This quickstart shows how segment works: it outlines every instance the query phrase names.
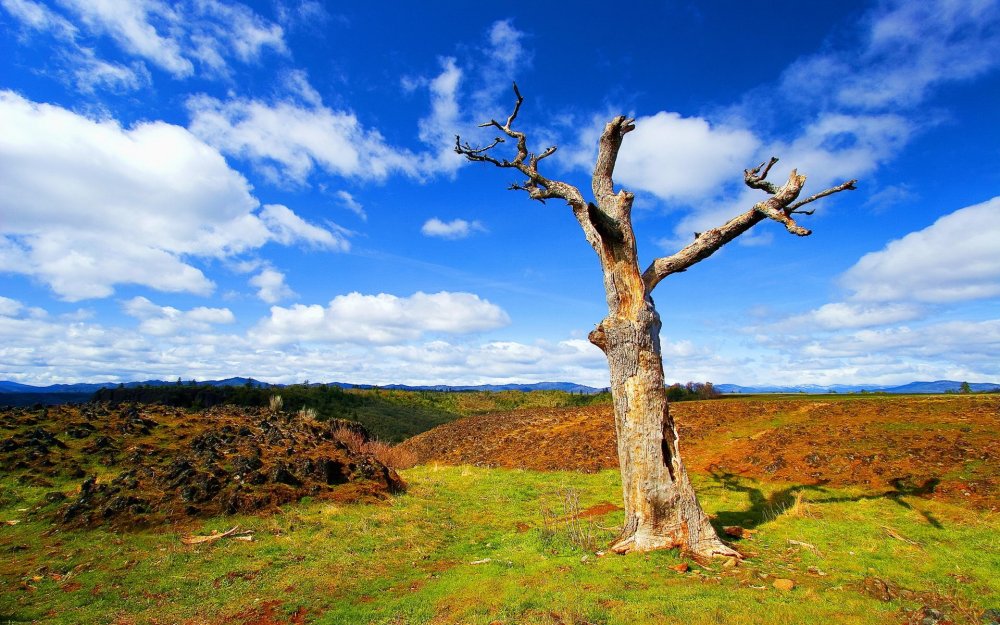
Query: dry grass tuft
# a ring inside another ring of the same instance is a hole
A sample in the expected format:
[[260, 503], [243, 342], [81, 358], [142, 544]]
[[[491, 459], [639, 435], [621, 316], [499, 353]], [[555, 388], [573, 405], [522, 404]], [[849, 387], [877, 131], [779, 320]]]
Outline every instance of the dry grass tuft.
[[398, 470], [410, 468], [416, 465], [418, 460], [417, 455], [410, 450], [381, 441], [376, 440], [365, 443], [364, 448], [364, 452], [369, 453], [388, 467]]
[[276, 413], [281, 411], [283, 407], [283, 400], [281, 395], [272, 395], [269, 399], [269, 408], [272, 413]]
[[351, 451], [357, 453], [362, 452], [366, 442], [364, 435], [353, 429], [345, 427], [339, 427], [333, 431], [333, 439], [343, 444]]
[[347, 446], [349, 450], [357, 453], [368, 454], [389, 468], [399, 470], [417, 466], [417, 454], [398, 445], [394, 445], [378, 440], [366, 440], [363, 434], [350, 428], [340, 427], [333, 431], [333, 438]]
[[308, 407], [304, 407], [299, 410], [297, 414], [299, 419], [306, 422], [310, 422], [314, 423], [318, 421], [318, 411], [314, 408]]

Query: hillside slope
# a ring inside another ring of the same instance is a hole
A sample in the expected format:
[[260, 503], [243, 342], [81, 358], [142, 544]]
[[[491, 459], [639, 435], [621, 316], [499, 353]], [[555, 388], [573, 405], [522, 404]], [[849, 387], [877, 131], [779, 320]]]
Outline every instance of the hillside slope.
[[[682, 454], [690, 471], [711, 474], [723, 480], [736, 476], [763, 478], [769, 481], [815, 485], [856, 486], [963, 501], [978, 508], [1000, 509], [1000, 478], [997, 471], [997, 433], [1000, 429], [1000, 396], [941, 396], [937, 397], [866, 397], [807, 399], [731, 399], [673, 404], [671, 409], [679, 427]], [[606, 405], [575, 408], [517, 411], [468, 417], [430, 430], [403, 443], [403, 447], [415, 453], [422, 463], [461, 464], [543, 470], [577, 470], [589, 472], [618, 467], [611, 406]]]

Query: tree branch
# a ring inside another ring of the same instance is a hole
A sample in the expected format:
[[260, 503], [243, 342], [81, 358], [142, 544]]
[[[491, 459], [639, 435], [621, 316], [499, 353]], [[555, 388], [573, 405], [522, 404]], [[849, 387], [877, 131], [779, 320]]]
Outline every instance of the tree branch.
[[744, 176], [745, 182], [749, 187], [763, 190], [773, 195], [778, 193], [779, 189], [772, 183], [765, 180], [771, 168], [777, 163], [779, 159], [775, 157], [771, 157], [767, 163], [763, 163], [752, 169], [744, 170]]
[[513, 160], [495, 157], [490, 153], [506, 140], [498, 136], [491, 145], [481, 147], [475, 147], [468, 143], [463, 143], [460, 136], [456, 136], [455, 151], [470, 161], [491, 163], [497, 167], [515, 169], [528, 178], [524, 183], [512, 183], [508, 189], [526, 191], [531, 198], [543, 202], [547, 199], [559, 198], [564, 200], [573, 207], [575, 212], [585, 212], [587, 207], [582, 195], [576, 187], [565, 183], [548, 179], [537, 170], [539, 162], [555, 153], [557, 146], [551, 146], [536, 156], [528, 151], [526, 134], [511, 127], [517, 118], [524, 99], [514, 82], [515, 105], [504, 125], [493, 118], [479, 127], [495, 127], [508, 137], [516, 140], [516, 154]]
[[846, 190], [855, 190], [856, 179], [825, 190], [799, 202], [795, 202], [807, 177], [792, 170], [786, 183], [780, 188], [765, 180], [767, 173], [779, 159], [771, 158], [768, 162], [744, 171], [745, 180], [748, 186], [764, 190], [773, 195], [766, 200], [756, 204], [749, 210], [735, 217], [721, 226], [696, 235], [693, 242], [671, 256], [658, 258], [643, 272], [643, 280], [649, 294], [665, 276], [685, 271], [689, 267], [712, 255], [723, 246], [768, 217], [783, 224], [790, 233], [806, 237], [811, 231], [796, 224], [791, 214], [812, 214], [812, 211], [798, 211], [801, 206], [835, 193]]
[[617, 116], [606, 125], [599, 140], [598, 156], [592, 178], [592, 187], [595, 198], [602, 208], [614, 206], [613, 172], [624, 135], [635, 129], [635, 120], [624, 116]]
[[789, 206], [786, 210], [789, 214], [796, 213], [809, 215], [813, 214], [814, 210], [806, 211], [797, 210], [802, 206], [832, 194], [845, 190], [856, 190], [855, 184], [857, 183], [857, 179], [853, 179], [836, 186], [829, 188], [806, 199]]

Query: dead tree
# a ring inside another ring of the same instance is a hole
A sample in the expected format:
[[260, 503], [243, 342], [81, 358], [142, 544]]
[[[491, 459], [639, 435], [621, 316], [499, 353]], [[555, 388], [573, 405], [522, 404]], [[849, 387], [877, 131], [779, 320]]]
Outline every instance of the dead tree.
[[[700, 505], [680, 457], [677, 432], [666, 399], [659, 332], [662, 325], [651, 295], [657, 284], [669, 275], [687, 270], [760, 222], [770, 218], [781, 223], [792, 235], [807, 236], [811, 231], [796, 224], [794, 215], [813, 213], [802, 207], [823, 197], [854, 188], [855, 179], [798, 201], [806, 177], [793, 170], [781, 187], [766, 179], [777, 158], [743, 172], [745, 183], [769, 196], [719, 227], [698, 233], [690, 244], [674, 254], [655, 259], [643, 272], [640, 268], [631, 218], [634, 194], [623, 189], [615, 191], [612, 175], [623, 137], [634, 128], [634, 120], [621, 115], [608, 122], [599, 140], [597, 161], [592, 176], [593, 201], [587, 201], [576, 186], [548, 178], [539, 171], [540, 163], [557, 151], [554, 145], [534, 154], [528, 150], [526, 134], [513, 128], [523, 100], [515, 83], [516, 104], [505, 123], [492, 120], [479, 126], [496, 128], [501, 134], [491, 144], [477, 148], [456, 137], [456, 151], [470, 160], [520, 172], [526, 177], [509, 188], [526, 192], [534, 201], [563, 200], [569, 205], [601, 263], [609, 313], [588, 336], [591, 342], [605, 352], [609, 365], [626, 520], [622, 531], [611, 547], [615, 552], [624, 553], [677, 547], [696, 558], [705, 559], [716, 556], [739, 557], [738, 553], [720, 540]], [[511, 161], [498, 155], [498, 148], [509, 139], [516, 141], [516, 153]]]

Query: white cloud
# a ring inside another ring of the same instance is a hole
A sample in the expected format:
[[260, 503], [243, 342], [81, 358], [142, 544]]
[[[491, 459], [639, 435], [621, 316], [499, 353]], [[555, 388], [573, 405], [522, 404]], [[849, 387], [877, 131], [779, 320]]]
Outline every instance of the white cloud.
[[432, 149], [429, 154], [422, 155], [421, 167], [424, 171], [438, 173], [452, 173], [462, 166], [466, 160], [454, 152], [454, 138], [467, 124], [461, 120], [458, 102], [458, 90], [463, 74], [453, 58], [441, 58], [442, 72], [428, 83], [431, 99], [431, 110], [429, 115], [419, 121], [419, 139]]
[[993, 0], [976, 0], [969, 2], [935, 0], [924, 2], [901, 2], [890, 4], [887, 10], [875, 13], [861, 60], [870, 67], [861, 74], [849, 72], [845, 84], [836, 91], [836, 97], [844, 105], [868, 108], [899, 106], [915, 106], [925, 99], [929, 90], [938, 83], [972, 79], [1000, 65], [1000, 6]]
[[792, 168], [808, 176], [805, 194], [821, 190], [831, 184], [872, 172], [880, 165], [896, 155], [913, 135], [913, 124], [899, 115], [852, 115], [826, 112], [805, 127], [800, 135], [790, 143], [776, 142], [770, 146], [769, 153], [781, 156], [782, 161], [773, 170], [772, 179], [784, 181]]
[[836, 302], [826, 304], [803, 315], [794, 317], [781, 323], [779, 327], [798, 326], [813, 327], [824, 330], [851, 329], [892, 324], [917, 319], [924, 315], [924, 309], [918, 306], [902, 303], [893, 303], [881, 305], [863, 305], [855, 303]]
[[[604, 355], [585, 340], [539, 341], [528, 344], [511, 341], [455, 342], [437, 339], [423, 342], [377, 345], [341, 339], [334, 350], [328, 344], [264, 345], [256, 335], [218, 334], [216, 322], [226, 322], [224, 309], [183, 311], [141, 300], [128, 303], [141, 321], [139, 329], [106, 326], [77, 319], [28, 319], [25, 310], [7, 316], [0, 307], [0, 378], [32, 384], [89, 381], [121, 381], [177, 378], [207, 380], [244, 375], [275, 382], [299, 382], [303, 379], [381, 384], [468, 384], [551, 381], [574, 381], [600, 387], [609, 383]], [[194, 323], [209, 324], [209, 331], [200, 331]]]
[[351, 193], [343, 190], [339, 190], [335, 194], [345, 208], [356, 214], [360, 218], [365, 221], [367, 220], [367, 215], [363, 206], [363, 205], [356, 200]]
[[228, 71], [227, 58], [235, 58], [245, 63], [256, 61], [266, 48], [282, 54], [287, 53], [282, 28], [265, 20], [244, 5], [212, 0], [190, 0], [179, 3], [169, 3], [156, 0], [101, 0], [64, 0], [64, 4], [92, 33], [109, 35], [125, 52], [147, 60], [177, 78], [184, 78], [195, 74], [195, 62], [212, 74], [224, 74]]
[[168, 24], [181, 24], [182, 14], [164, 3], [154, 1], [106, 0], [96, 2], [85, 0], [67, 0], [68, 4], [91, 30], [108, 34], [128, 52], [147, 59], [177, 77], [193, 75], [194, 67], [191, 61], [183, 55], [180, 42], [169, 36], [162, 36], [153, 24], [152, 20], [161, 20]]
[[26, 27], [34, 31], [51, 33], [61, 45], [56, 47], [55, 56], [66, 64], [69, 69], [60, 75], [83, 92], [92, 92], [99, 88], [120, 92], [135, 90], [151, 82], [149, 72], [140, 60], [127, 65], [115, 63], [98, 58], [93, 48], [80, 44], [80, 30], [68, 20], [45, 6], [29, 0], [0, 0], [0, 4]]
[[235, 317], [228, 308], [216, 308], [198, 307], [184, 312], [174, 307], [157, 305], [145, 297], [138, 296], [122, 303], [127, 314], [141, 321], [139, 328], [141, 332], [156, 336], [171, 336], [182, 333], [208, 331], [213, 325], [234, 323]]
[[423, 224], [421, 231], [425, 236], [442, 238], [447, 239], [460, 239], [465, 238], [477, 231], [482, 232], [486, 231], [485, 227], [478, 221], [468, 221], [456, 218], [449, 222], [445, 222], [435, 217], [430, 219]]
[[0, 5], [27, 27], [40, 31], [51, 31], [62, 38], [71, 39], [76, 37], [78, 30], [71, 22], [51, 10], [46, 6], [30, 0], [0, 0]]
[[889, 243], [883, 250], [867, 254], [842, 276], [842, 285], [854, 291], [853, 300], [878, 302], [892, 301], [947, 302], [980, 299], [1000, 296], [1000, 255], [997, 251], [1000, 238], [1000, 196], [986, 202], [960, 209], [939, 219], [931, 226]]
[[23, 304], [19, 301], [2, 296], [0, 296], [0, 316], [6, 316], [10, 317], [14, 316], [23, 308]]
[[0, 166], [5, 182], [0, 208], [5, 217], [0, 226], [0, 270], [33, 276], [48, 285], [62, 298], [70, 301], [111, 295], [116, 284], [140, 284], [162, 291], [209, 294], [215, 284], [191, 263], [193, 258], [225, 258], [259, 248], [271, 239], [286, 244], [300, 241], [331, 249], [346, 249], [344, 237], [307, 224], [283, 206], [267, 206], [257, 215], [259, 204], [243, 176], [228, 167], [223, 156], [184, 129], [162, 122], [143, 123], [127, 130], [113, 120], [95, 121], [56, 106], [31, 102], [7, 90], [0, 93]]
[[[637, 118], [634, 131], [625, 137], [615, 169], [615, 180], [631, 190], [649, 192], [663, 200], [689, 201], [708, 196], [717, 196], [734, 181], [742, 181], [742, 172], [753, 159], [761, 141], [751, 132], [743, 129], [712, 125], [705, 119], [698, 117], [684, 117], [677, 113], [662, 111], [651, 116]], [[564, 161], [586, 170], [592, 170], [596, 158], [597, 142], [608, 119], [595, 117], [580, 137], [579, 143], [564, 155]]]
[[864, 205], [869, 208], [875, 213], [883, 213], [895, 205], [910, 203], [919, 196], [906, 184], [900, 184], [887, 186], [870, 195]]
[[366, 295], [355, 292], [335, 297], [327, 306], [298, 304], [288, 308], [273, 305], [270, 317], [262, 321], [252, 332], [252, 338], [264, 345], [285, 345], [297, 343], [336, 343], [389, 344], [418, 339], [426, 333], [464, 334], [494, 329], [510, 324], [509, 316], [499, 307], [470, 293], [441, 292], [433, 294], [418, 292], [408, 297], [400, 297], [388, 294]]
[[285, 275], [282, 273], [273, 269], [266, 268], [249, 280], [250, 285], [258, 288], [257, 294], [260, 299], [269, 304], [273, 304], [283, 299], [296, 295], [285, 282]]
[[287, 245], [300, 241], [315, 247], [344, 252], [349, 251], [350, 244], [340, 229], [335, 232], [310, 224], [283, 205], [265, 205], [260, 212], [260, 218], [270, 231], [274, 241]]
[[222, 151], [248, 160], [265, 169], [276, 168], [278, 181], [286, 179], [298, 184], [304, 184], [317, 166], [329, 174], [365, 180], [382, 180], [392, 173], [402, 173], [415, 176], [418, 172], [412, 155], [389, 146], [377, 131], [364, 128], [353, 112], [336, 110], [323, 106], [303, 105], [290, 101], [282, 101], [272, 104], [259, 100], [237, 98], [225, 101], [203, 95], [189, 98], [187, 105], [192, 118], [190, 125], [191, 132]]

